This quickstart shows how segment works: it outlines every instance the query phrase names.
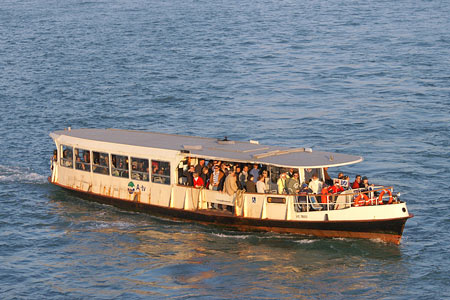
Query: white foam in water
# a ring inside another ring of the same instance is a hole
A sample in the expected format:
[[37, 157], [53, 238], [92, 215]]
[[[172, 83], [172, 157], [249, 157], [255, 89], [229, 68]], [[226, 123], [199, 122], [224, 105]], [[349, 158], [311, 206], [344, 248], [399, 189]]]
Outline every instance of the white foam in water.
[[214, 233], [212, 234], [218, 237], [229, 238], [244, 239], [246, 239], [250, 236], [246, 235], [232, 235], [220, 234], [220, 233], [218, 234]]
[[82, 228], [89, 230], [104, 229], [112, 228], [121, 229], [126, 229], [134, 227], [135, 226], [131, 223], [120, 221], [110, 221], [112, 222], [104, 221], [84, 221], [77, 224], [83, 227]]
[[29, 169], [20, 167], [16, 167], [0, 165], [0, 182], [10, 182], [33, 183], [45, 183], [47, 180], [47, 176], [41, 175], [30, 171]]
[[316, 241], [317, 240], [306, 239], [302, 239], [304, 240], [298, 240], [294, 241], [295, 243], [304, 244], [310, 244]]

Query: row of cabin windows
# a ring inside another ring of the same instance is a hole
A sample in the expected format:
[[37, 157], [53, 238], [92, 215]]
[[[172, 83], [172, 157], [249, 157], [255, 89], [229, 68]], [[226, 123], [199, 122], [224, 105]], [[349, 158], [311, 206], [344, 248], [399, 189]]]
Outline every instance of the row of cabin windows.
[[[131, 180], [149, 181], [149, 160], [147, 159], [131, 157], [131, 160], [126, 156], [93, 151], [77, 148], [65, 145], [61, 145], [61, 150], [60, 165], [69, 168], [74, 168], [74, 160], [75, 162], [75, 169], [90, 172], [101, 174], [125, 178], [130, 178], [131, 173]], [[155, 183], [170, 184], [170, 162], [151, 160], [151, 180]]]

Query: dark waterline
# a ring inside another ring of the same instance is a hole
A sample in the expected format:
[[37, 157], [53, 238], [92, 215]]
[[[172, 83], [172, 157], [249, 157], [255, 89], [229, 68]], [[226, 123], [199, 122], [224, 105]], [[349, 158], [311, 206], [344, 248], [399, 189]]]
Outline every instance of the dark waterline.
[[[0, 119], [0, 291], [1, 299], [110, 299], [187, 298], [226, 299], [236, 298], [289, 299], [442, 299], [450, 297], [448, 256], [450, 222], [445, 190], [449, 191], [450, 91], [450, 8], [442, 1], [406, 1], [369, 3], [328, 1], [303, 2], [299, 1], [144, 1], [140, 0], [94, 1], [7, 1], [0, 5], [0, 101], [3, 110]], [[102, 128], [110, 127], [247, 140], [253, 138], [263, 143], [363, 155], [364, 163], [341, 169], [350, 175], [365, 174], [375, 183], [395, 185], [415, 217], [407, 222], [401, 246], [393, 246], [374, 241], [311, 238], [288, 235], [238, 233], [123, 211], [83, 200], [48, 184], [50, 154], [54, 147], [47, 133], [70, 126]]]

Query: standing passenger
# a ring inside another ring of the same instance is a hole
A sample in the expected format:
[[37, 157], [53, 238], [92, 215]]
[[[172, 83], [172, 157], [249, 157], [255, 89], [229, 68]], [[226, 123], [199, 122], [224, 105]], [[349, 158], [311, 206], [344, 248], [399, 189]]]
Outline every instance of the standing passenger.
[[207, 167], [203, 167], [202, 174], [201, 172], [200, 176], [202, 179], [204, 184], [202, 185], [206, 188], [208, 188], [209, 182], [209, 171]]
[[195, 172], [198, 172], [196, 173], [201, 174], [202, 172], [204, 166], [205, 168], [205, 161], [204, 159], [200, 159], [198, 164], [195, 167]]
[[193, 186], [196, 188], [202, 188], [204, 184], [203, 180], [196, 171], [195, 173], [194, 171], [193, 176]]
[[230, 195], [230, 196], [234, 194], [238, 189], [238, 187], [236, 181], [236, 176], [234, 171], [231, 171], [227, 177], [226, 177], [224, 185], [224, 192]]
[[319, 180], [317, 175], [315, 174], [314, 174], [310, 183], [309, 182], [309, 187], [312, 191], [313, 194], [318, 194], [322, 189], [323, 183], [320, 181]]
[[278, 193], [281, 194], [287, 194], [286, 177], [286, 173], [284, 172], [280, 174], [280, 177], [277, 182], [278, 189]]
[[258, 192], [256, 190], [256, 186], [254, 182], [253, 181], [253, 175], [249, 175], [248, 178], [247, 182], [246, 180], [246, 185], [245, 187], [247, 192], [250, 193], [254, 193]]
[[266, 191], [270, 191], [270, 178], [268, 176], [268, 172], [269, 171], [265, 170], [262, 172], [263, 178], [264, 176], [265, 189]]
[[304, 169], [305, 180], [304, 182], [308, 184], [310, 183], [308, 182], [310, 182], [312, 178], [315, 173], [313, 169], [311, 168], [308, 168]]
[[263, 175], [259, 175], [258, 180], [256, 184], [256, 187], [257, 193], [265, 193], [265, 188], [264, 177]]
[[217, 191], [221, 180], [224, 176], [224, 175], [221, 171], [220, 173], [219, 167], [220, 166], [216, 165], [214, 166], [214, 170], [210, 177], [210, 181], [211, 189]]
[[253, 167], [254, 168], [250, 171], [250, 175], [251, 173], [254, 177], [254, 180], [252, 181], [256, 182], [259, 175], [259, 173], [258, 164], [254, 164]]
[[293, 178], [294, 174], [294, 168], [290, 168], [288, 173], [287, 174], [287, 178]]
[[242, 170], [242, 171], [239, 175], [239, 180], [242, 186], [246, 186], [246, 183], [248, 179], [249, 174], [248, 173], [248, 167], [249, 166], [245, 165]]
[[298, 194], [300, 190], [299, 172], [294, 172], [292, 175], [292, 177], [287, 179], [287, 187], [289, 194]]
[[324, 167], [326, 168], [323, 168], [324, 176], [325, 179], [325, 183], [330, 186], [333, 185], [333, 181], [327, 171], [328, 169], [328, 167]]

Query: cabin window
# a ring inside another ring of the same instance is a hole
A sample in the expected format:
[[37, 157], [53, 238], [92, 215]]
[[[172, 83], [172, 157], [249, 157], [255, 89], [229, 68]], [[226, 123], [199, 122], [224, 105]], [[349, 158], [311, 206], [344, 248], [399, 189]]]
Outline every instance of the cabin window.
[[107, 175], [109, 175], [109, 163], [108, 154], [106, 153], [97, 152], [93, 151], [93, 172], [96, 173]]
[[132, 156], [131, 161], [131, 179], [145, 181], [149, 181], [149, 161], [148, 159], [134, 158]]
[[90, 167], [90, 152], [89, 150], [79, 149], [75, 149], [75, 161], [76, 159], [75, 167], [76, 169], [90, 172], [91, 168]]
[[123, 156], [111, 154], [111, 170], [112, 176], [127, 178], [129, 178], [129, 173], [128, 158], [127, 156]]
[[169, 184], [170, 184], [170, 164], [169, 162], [159, 161], [152, 160], [152, 182], [156, 183]]
[[67, 167], [69, 168], [73, 168], [73, 147], [64, 145], [61, 145], [61, 158], [60, 162], [61, 166]]

